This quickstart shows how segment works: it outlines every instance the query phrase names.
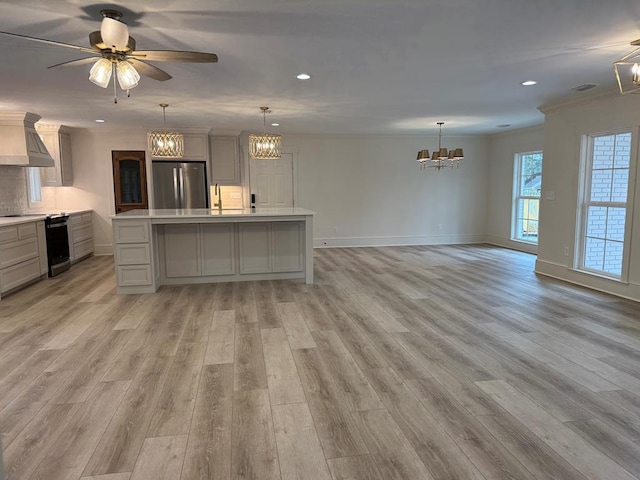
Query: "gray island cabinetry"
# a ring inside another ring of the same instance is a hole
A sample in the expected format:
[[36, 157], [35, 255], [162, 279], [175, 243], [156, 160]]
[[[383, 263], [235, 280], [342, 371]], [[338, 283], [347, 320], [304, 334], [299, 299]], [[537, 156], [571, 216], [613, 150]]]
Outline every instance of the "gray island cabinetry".
[[300, 208], [272, 208], [268, 209], [221, 210], [196, 209], [188, 210], [133, 210], [112, 217], [117, 288], [118, 293], [153, 293], [162, 285], [172, 285], [254, 280], [302, 278], [307, 283], [313, 283], [313, 212]]

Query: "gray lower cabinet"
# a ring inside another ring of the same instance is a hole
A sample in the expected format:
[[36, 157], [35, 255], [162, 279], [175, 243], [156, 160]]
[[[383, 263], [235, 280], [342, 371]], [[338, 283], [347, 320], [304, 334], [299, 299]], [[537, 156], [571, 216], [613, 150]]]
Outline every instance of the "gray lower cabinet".
[[234, 224], [200, 224], [203, 262], [202, 265], [202, 271], [203, 275], [230, 275], [235, 273], [236, 269], [236, 258], [234, 236]]
[[300, 222], [250, 222], [244, 223], [175, 224], [162, 226], [164, 275], [168, 279], [174, 279], [194, 277], [223, 276], [301, 272], [304, 268], [304, 224]]
[[193, 277], [223, 275], [232, 275], [236, 272], [234, 224], [187, 224], [183, 225], [164, 225], [164, 254], [165, 274], [167, 278]]
[[300, 222], [265, 222], [239, 224], [240, 274], [265, 273], [276, 273], [299, 272], [304, 269], [304, 224]]
[[199, 224], [187, 224], [185, 225], [165, 225], [164, 230], [166, 276], [169, 278], [198, 276], [202, 275], [201, 259], [199, 254], [200, 246]]
[[270, 223], [255, 223], [239, 224], [240, 274], [263, 273], [272, 271], [271, 264], [271, 246]]
[[75, 263], [86, 258], [94, 253], [94, 239], [93, 234], [92, 211], [85, 212], [70, 213], [68, 224], [69, 247], [70, 255], [70, 262]]
[[272, 234], [272, 253], [273, 263], [272, 267], [274, 272], [293, 272], [302, 271], [304, 267], [303, 263], [304, 259], [304, 225], [299, 222], [275, 222], [271, 224]]
[[44, 225], [42, 221], [0, 227], [0, 294], [16, 289], [37, 279], [43, 274], [42, 254], [44, 253], [44, 265], [46, 269], [46, 248], [44, 244], [43, 229]]

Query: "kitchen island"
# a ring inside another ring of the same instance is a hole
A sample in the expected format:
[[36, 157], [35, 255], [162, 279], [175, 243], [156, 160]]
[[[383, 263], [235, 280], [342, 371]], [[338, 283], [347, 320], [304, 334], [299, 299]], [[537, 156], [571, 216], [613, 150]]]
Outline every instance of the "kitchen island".
[[112, 216], [117, 292], [121, 294], [153, 293], [162, 285], [171, 285], [241, 281], [303, 278], [307, 284], [313, 283], [313, 212], [300, 208], [259, 208], [234, 210], [200, 209], [168, 210], [164, 209], [134, 210]]

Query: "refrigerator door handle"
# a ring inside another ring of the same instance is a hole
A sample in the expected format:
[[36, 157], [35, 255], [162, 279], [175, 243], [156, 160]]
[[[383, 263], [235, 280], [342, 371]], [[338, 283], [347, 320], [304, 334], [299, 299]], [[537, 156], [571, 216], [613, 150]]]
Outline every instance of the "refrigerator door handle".
[[180, 208], [184, 209], [185, 205], [185, 199], [184, 182], [183, 171], [182, 167], [179, 167], [178, 170], [180, 189]]
[[173, 181], [174, 193], [174, 197], [176, 208], [180, 208], [180, 201], [178, 187], [178, 177], [177, 168], [173, 168]]

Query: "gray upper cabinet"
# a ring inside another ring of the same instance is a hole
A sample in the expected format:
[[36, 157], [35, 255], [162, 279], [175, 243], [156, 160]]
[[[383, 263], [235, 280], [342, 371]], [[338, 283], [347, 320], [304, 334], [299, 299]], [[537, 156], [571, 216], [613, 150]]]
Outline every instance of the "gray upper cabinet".
[[207, 140], [208, 138], [207, 134], [183, 134], [184, 138], [184, 155], [183, 159], [188, 160], [208, 161], [209, 156]]
[[222, 185], [241, 185], [240, 170], [240, 163], [238, 141], [238, 137], [228, 136], [209, 136], [209, 140], [212, 172], [212, 183], [216, 183]]
[[68, 132], [64, 131], [64, 127], [59, 125], [44, 125], [38, 128], [38, 132], [48, 150], [55, 162], [54, 167], [45, 167], [41, 168], [42, 186], [73, 186], [73, 169], [71, 147], [71, 137]]
[[184, 155], [180, 159], [172, 158], [153, 157], [149, 152], [149, 156], [156, 161], [167, 161], [172, 162], [184, 160], [199, 161], [209, 161], [208, 141], [208, 137], [207, 133], [183, 133], [184, 145]]

